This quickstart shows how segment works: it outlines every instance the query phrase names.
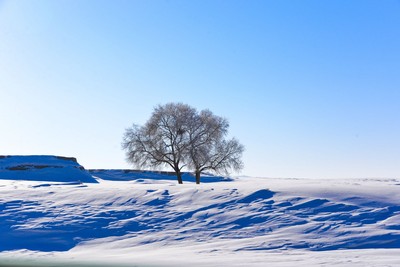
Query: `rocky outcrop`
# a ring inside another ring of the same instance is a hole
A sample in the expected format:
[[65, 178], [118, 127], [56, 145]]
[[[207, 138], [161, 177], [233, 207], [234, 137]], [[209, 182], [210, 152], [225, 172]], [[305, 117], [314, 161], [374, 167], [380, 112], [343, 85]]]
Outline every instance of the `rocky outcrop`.
[[39, 155], [33, 155], [31, 156], [0, 156], [0, 179], [15, 180], [45, 181], [66, 182], [98, 183], [87, 170], [77, 162], [76, 158], [70, 157]]

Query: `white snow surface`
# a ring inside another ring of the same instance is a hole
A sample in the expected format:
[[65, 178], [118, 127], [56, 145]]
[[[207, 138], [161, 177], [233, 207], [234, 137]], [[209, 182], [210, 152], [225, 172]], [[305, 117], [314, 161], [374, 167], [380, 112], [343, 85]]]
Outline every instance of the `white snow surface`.
[[197, 185], [189, 180], [194, 178], [187, 174], [186, 182], [181, 186], [164, 174], [148, 172], [132, 172], [120, 170], [96, 170], [89, 172], [98, 183], [67, 183], [57, 180], [56, 172], [50, 182], [0, 179], [0, 262], [12, 259], [51, 260], [105, 263], [127, 265], [141, 264], [148, 266], [400, 266], [400, 179], [344, 179], [340, 180], [312, 179], [281, 179], [245, 177], [226, 179], [208, 176], [210, 182]]
[[75, 158], [46, 155], [42, 155], [38, 156], [34, 155], [32, 156], [0, 156], [0, 179], [22, 180], [45, 181], [68, 182], [78, 183], [82, 182], [87, 183], [96, 183], [96, 180], [80, 165], [78, 163]]

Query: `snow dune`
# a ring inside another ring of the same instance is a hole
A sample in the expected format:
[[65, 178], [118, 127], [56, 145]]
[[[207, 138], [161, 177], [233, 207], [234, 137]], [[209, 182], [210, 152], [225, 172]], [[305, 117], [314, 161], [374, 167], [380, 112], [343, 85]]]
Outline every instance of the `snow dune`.
[[[197, 185], [190, 181], [178, 186], [169, 174], [146, 172], [142, 173], [119, 170], [94, 170], [89, 172], [98, 183], [76, 183], [11, 180], [0, 180], [0, 255], [16, 257], [25, 255], [69, 259], [87, 259], [125, 263], [133, 261], [161, 266], [185, 266], [189, 263], [202, 266], [265, 266], [266, 262], [273, 262], [273, 266], [292, 266], [299, 263], [318, 266], [327, 261], [338, 266], [365, 266], [369, 264], [393, 266], [400, 263], [398, 256], [400, 245], [400, 181], [396, 179], [319, 180], [315, 179], [276, 179], [241, 177], [233, 179], [209, 178], [212, 182]], [[375, 257], [383, 252], [387, 256], [380, 260]]]

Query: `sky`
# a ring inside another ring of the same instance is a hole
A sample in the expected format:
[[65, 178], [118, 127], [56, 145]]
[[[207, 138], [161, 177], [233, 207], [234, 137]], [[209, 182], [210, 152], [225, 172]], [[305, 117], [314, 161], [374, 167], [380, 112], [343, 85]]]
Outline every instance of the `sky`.
[[229, 137], [236, 137], [245, 147], [243, 158], [245, 168], [238, 175], [269, 177], [352, 178], [400, 177], [400, 0], [339, 0], [331, 1], [309, 0], [280, 0], [248, 1], [220, 0], [166, 1], [38, 0], [0, 1], [0, 155], [52, 155], [73, 156], [86, 168], [129, 168], [121, 144], [124, 131], [134, 123], [143, 125], [150, 116], [155, 106], [172, 102], [183, 102], [201, 110], [207, 108], [230, 121]]

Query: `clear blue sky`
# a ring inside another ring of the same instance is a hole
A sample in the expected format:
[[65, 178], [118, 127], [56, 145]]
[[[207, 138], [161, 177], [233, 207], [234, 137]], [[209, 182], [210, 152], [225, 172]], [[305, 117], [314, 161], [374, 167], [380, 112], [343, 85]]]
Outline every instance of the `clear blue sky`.
[[142, 124], [148, 119], [155, 105], [170, 102], [183, 102], [200, 109], [207, 108], [231, 121], [230, 135], [238, 138], [245, 146], [243, 175], [274, 177], [400, 177], [400, 0], [346, 0], [324, 1], [317, 0], [233, 1], [204, 0], [182, 1], [99, 1], [27, 0], [0, 2], [0, 154], [52, 154], [78, 157], [79, 162], [87, 168], [126, 168], [125, 157], [120, 145], [124, 130], [133, 123]]

